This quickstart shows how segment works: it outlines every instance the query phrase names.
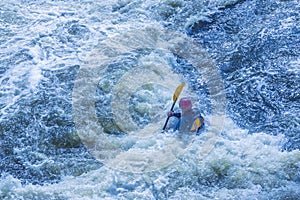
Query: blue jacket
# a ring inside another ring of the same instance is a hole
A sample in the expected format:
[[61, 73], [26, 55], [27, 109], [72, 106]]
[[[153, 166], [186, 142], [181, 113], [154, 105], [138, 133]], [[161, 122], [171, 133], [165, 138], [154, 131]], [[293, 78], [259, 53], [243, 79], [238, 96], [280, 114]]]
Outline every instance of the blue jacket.
[[178, 122], [176, 124], [174, 128], [174, 130], [179, 130], [179, 132], [197, 132], [197, 134], [202, 127], [203, 127], [204, 123], [204, 119], [201, 115], [198, 109], [192, 109], [181, 113], [174, 113], [173, 116], [177, 118], [178, 118]]

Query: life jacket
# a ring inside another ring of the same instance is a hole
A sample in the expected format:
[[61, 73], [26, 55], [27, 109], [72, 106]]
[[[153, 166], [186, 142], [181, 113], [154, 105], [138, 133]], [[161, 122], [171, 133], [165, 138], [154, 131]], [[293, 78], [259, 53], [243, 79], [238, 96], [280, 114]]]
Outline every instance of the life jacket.
[[198, 133], [202, 126], [203, 126], [204, 122], [204, 118], [200, 115], [198, 110], [195, 109], [187, 111], [185, 114], [181, 114], [180, 119], [179, 117], [179, 122], [176, 127], [177, 130], [184, 132], [188, 131], [193, 132], [194, 132]]
[[203, 125], [204, 123], [204, 119], [201, 115], [195, 119], [191, 127], [190, 131], [194, 131], [199, 132], [199, 131]]

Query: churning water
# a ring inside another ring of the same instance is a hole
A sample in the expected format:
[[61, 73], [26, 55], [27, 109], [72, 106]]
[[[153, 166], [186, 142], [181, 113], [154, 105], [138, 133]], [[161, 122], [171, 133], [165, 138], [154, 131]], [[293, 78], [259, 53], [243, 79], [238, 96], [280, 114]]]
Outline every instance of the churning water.
[[[72, 0], [68, 1], [60, 0], [31, 1], [23, 0], [0, 1], [0, 181], [0, 199], [267, 199], [300, 199], [300, 56], [300, 5], [298, 0], [215, 0], [184, 1], [180, 0], [118, 0], [106, 1]], [[187, 83], [181, 95], [191, 97], [196, 108], [200, 109], [206, 120], [205, 128], [199, 136], [191, 135], [182, 136], [172, 132], [160, 133], [166, 118], [166, 113], [171, 104], [174, 91], [181, 82]]]

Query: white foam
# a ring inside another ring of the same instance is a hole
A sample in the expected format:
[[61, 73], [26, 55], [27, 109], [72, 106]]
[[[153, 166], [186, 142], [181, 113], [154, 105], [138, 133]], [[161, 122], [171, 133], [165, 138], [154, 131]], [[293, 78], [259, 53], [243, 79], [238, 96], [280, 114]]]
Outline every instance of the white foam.
[[174, 163], [168, 167], [155, 172], [143, 174], [122, 173], [109, 168], [103, 167], [98, 170], [92, 171], [77, 177], [65, 177], [60, 183], [42, 186], [36, 185], [28, 185], [22, 186], [18, 180], [11, 177], [7, 176], [1, 180], [1, 195], [8, 198], [12, 197], [25, 198], [34, 196], [40, 198], [51, 196], [55, 196], [60, 198], [77, 199], [109, 199], [130, 197], [135, 198], [141, 197], [149, 199], [154, 199], [153, 191], [164, 198], [163, 189], [167, 187], [169, 192], [169, 198], [174, 199], [181, 197], [212, 199], [224, 199], [245, 198], [249, 197], [266, 199], [271, 196], [279, 199], [288, 194], [276, 191], [283, 191], [299, 189], [297, 182], [300, 178], [299, 167], [300, 169], [300, 151], [284, 152], [280, 151], [280, 145], [283, 137], [272, 136], [263, 133], [249, 134], [235, 126], [230, 119], [227, 119], [228, 123], [224, 129], [225, 136], [220, 138], [212, 152], [202, 159], [197, 153], [202, 147], [196, 142], [202, 139], [195, 140], [192, 148], [182, 156]]

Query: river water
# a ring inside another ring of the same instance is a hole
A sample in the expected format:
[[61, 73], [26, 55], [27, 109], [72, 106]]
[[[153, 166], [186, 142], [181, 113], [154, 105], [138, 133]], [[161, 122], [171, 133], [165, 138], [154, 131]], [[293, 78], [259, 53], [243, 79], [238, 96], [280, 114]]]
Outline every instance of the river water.
[[[2, 0], [0, 4], [0, 87], [0, 199], [225, 199], [300, 199], [300, 76], [300, 3], [296, 0], [272, 0], [268, 1], [254, 0], [201, 0], [197, 1], [169, 0], [120, 0], [104, 1], [74, 0], [66, 1], [50, 0], [38, 1], [16, 0]], [[198, 136], [190, 134], [181, 135], [171, 131], [162, 133], [161, 129], [166, 119], [166, 113], [173, 102], [172, 97], [176, 87], [182, 82], [186, 82], [181, 97], [186, 96], [191, 98], [195, 107], [200, 110], [206, 121], [205, 127]]]

